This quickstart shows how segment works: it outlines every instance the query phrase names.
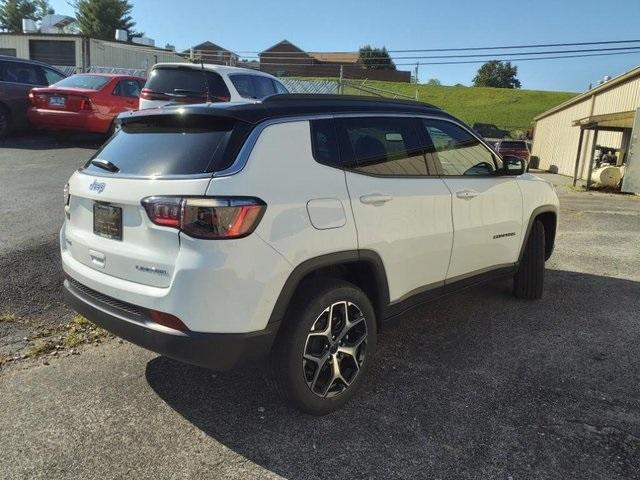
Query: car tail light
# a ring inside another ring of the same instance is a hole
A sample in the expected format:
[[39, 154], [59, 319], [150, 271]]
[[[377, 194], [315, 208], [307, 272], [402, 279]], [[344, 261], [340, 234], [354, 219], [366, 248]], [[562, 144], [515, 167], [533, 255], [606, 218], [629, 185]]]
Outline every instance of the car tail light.
[[172, 98], [163, 93], [158, 93], [148, 88], [143, 88], [141, 91], [140, 96], [142, 99], [149, 100], [163, 100], [167, 101], [171, 99]]
[[244, 237], [253, 232], [259, 223], [266, 209], [266, 204], [257, 198], [247, 197], [149, 197], [142, 200], [142, 204], [151, 220], [155, 224], [179, 229], [189, 236], [202, 239], [231, 239]]
[[88, 97], [81, 97], [80, 104], [80, 110], [91, 110], [93, 109], [93, 105], [91, 99]]
[[178, 317], [173, 315], [166, 313], [149, 309], [149, 316], [154, 322], [169, 328], [185, 332], [190, 330]]
[[36, 105], [35, 95], [33, 92], [29, 92], [28, 97], [30, 104], [34, 106]]

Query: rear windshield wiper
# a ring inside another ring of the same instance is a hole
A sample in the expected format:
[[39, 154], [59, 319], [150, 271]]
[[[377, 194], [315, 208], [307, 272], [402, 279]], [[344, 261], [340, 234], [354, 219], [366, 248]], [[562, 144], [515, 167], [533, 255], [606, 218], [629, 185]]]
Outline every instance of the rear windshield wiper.
[[204, 97], [206, 94], [206, 92], [186, 89], [177, 88], [172, 91], [176, 94], [186, 96], [191, 95], [200, 96]]
[[109, 161], [102, 159], [93, 159], [90, 163], [95, 166], [114, 173], [118, 172], [120, 169], [116, 165]]

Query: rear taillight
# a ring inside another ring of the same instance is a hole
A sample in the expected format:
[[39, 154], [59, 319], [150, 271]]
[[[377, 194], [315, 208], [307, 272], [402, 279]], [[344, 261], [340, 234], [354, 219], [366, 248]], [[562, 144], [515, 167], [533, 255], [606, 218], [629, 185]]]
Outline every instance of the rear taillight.
[[91, 110], [93, 109], [93, 105], [91, 99], [88, 97], [81, 97], [80, 104], [80, 110]]
[[32, 92], [29, 92], [28, 97], [30, 104], [34, 106], [36, 105], [35, 96], [36, 95]]
[[192, 237], [204, 239], [231, 239], [244, 237], [253, 232], [259, 223], [266, 209], [266, 204], [259, 199], [248, 197], [149, 197], [142, 200], [142, 204], [151, 220], [155, 224], [179, 229], [186, 234]]
[[148, 88], [143, 88], [140, 94], [140, 98], [147, 100], [163, 100], [167, 101], [171, 99], [168, 95], [161, 93], [154, 92], [154, 91]]

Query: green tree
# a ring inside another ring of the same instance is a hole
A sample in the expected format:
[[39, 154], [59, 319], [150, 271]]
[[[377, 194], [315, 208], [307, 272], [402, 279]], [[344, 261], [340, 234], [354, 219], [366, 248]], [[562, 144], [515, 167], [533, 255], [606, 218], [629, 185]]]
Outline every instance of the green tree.
[[432, 86], [441, 86], [442, 84], [440, 80], [436, 78], [432, 78], [428, 80], [426, 84]]
[[493, 60], [482, 65], [473, 80], [474, 87], [514, 88], [521, 88], [521, 82], [516, 78], [517, 74], [517, 66], [511, 64], [511, 62], [504, 62]]
[[47, 0], [2, 0], [0, 3], [0, 29], [10, 32], [22, 33], [22, 19], [31, 19], [37, 21], [47, 14], [53, 14], [54, 10], [49, 4]]
[[359, 49], [359, 62], [364, 65], [368, 69], [391, 70], [397, 69], [387, 50], [384, 46], [381, 48], [373, 48], [369, 45], [365, 45]]
[[129, 34], [129, 39], [141, 35], [133, 31], [135, 24], [131, 15], [131, 11], [133, 7], [128, 0], [76, 0], [72, 5], [76, 10], [76, 17], [80, 30], [84, 35], [107, 40], [111, 40], [115, 38], [115, 30], [120, 29], [127, 30]]

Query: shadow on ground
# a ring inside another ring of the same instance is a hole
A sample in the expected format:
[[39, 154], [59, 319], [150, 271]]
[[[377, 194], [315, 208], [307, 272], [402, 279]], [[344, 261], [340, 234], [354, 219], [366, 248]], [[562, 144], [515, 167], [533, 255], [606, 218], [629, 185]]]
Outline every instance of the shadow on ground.
[[343, 410], [319, 419], [304, 415], [285, 406], [264, 384], [259, 369], [219, 374], [159, 357], [147, 363], [146, 378], [153, 389], [172, 408], [206, 434], [255, 463], [289, 479], [340, 478], [638, 478], [640, 466], [640, 282], [562, 271], [548, 271], [545, 298], [534, 302], [518, 301], [510, 295], [510, 282], [500, 282], [470, 290], [418, 309], [381, 334], [376, 364], [361, 394]]

